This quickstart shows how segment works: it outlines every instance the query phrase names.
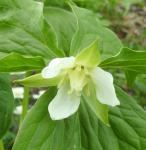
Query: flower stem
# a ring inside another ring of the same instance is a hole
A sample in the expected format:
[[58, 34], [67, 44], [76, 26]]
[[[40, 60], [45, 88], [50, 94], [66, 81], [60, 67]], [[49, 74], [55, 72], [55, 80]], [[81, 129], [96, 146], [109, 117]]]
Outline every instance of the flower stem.
[[[24, 87], [24, 97], [22, 101], [22, 112], [20, 120], [20, 122], [21, 124], [23, 120], [27, 113], [29, 101], [29, 96], [30, 88], [25, 86]], [[30, 72], [27, 72], [25, 76], [27, 77], [30, 76]]]
[[22, 122], [27, 113], [28, 106], [29, 102], [29, 88], [28, 87], [24, 87], [24, 97], [22, 103], [22, 113], [20, 122]]
[[2, 139], [0, 139], [0, 150], [4, 150], [4, 145]]

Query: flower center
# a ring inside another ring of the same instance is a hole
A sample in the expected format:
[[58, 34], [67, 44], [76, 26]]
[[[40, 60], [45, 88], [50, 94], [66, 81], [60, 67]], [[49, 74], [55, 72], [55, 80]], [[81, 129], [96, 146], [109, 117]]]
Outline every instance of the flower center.
[[83, 67], [85, 66], [78, 65], [73, 68], [68, 70], [68, 74], [71, 90], [70, 88], [70, 92], [75, 92], [80, 93], [84, 87], [87, 83], [88, 73], [89, 75], [87, 68]]

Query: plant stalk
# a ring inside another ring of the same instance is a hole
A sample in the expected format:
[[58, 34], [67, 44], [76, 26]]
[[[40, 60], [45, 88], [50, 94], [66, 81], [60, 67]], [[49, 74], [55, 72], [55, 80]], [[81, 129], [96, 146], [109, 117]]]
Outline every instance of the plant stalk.
[[[29, 102], [29, 96], [30, 88], [25, 86], [24, 86], [24, 97], [22, 101], [22, 112], [20, 120], [20, 123], [22, 123], [22, 122], [25, 117], [27, 113]], [[25, 76], [27, 77], [30, 76], [30, 72], [27, 72]]]
[[3, 141], [4, 140], [0, 139], [0, 150], [4, 150], [4, 146]]

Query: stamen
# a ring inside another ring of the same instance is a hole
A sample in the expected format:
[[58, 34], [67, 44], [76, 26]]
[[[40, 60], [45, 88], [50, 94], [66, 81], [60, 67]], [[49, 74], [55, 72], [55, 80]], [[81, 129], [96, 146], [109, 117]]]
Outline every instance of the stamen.
[[76, 69], [76, 71], [81, 71], [81, 66], [77, 66]]
[[89, 72], [87, 68], [84, 68], [84, 71], [86, 75], [89, 75]]

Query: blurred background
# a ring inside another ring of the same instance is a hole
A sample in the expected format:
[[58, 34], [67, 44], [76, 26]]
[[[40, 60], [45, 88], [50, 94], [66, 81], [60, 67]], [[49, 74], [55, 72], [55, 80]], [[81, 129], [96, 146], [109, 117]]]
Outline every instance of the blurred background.
[[[130, 48], [134, 50], [146, 50], [146, 1], [142, 0], [73, 0], [78, 6], [86, 8], [94, 12], [100, 20], [103, 26], [107, 27], [114, 31], [121, 40], [124, 46]], [[125, 91], [129, 94], [133, 96], [138, 104], [144, 109], [146, 109], [146, 76], [144, 75], [137, 76], [135, 83], [132, 85], [128, 85], [125, 76], [124, 72], [118, 69], [114, 72], [111, 70], [114, 76], [115, 82], [117, 84]], [[24, 88], [18, 85], [14, 84], [13, 92], [15, 97], [15, 107], [11, 126], [4, 138], [4, 142], [6, 150], [12, 149], [11, 148], [17, 133], [19, 124], [21, 119], [20, 118], [21, 112], [22, 114], [22, 109], [21, 105], [24, 94]], [[29, 106], [30, 108], [43, 93], [45, 89], [31, 89], [30, 92], [30, 99]], [[67, 0], [44, 0], [45, 5], [61, 7], [61, 8], [68, 9]], [[17, 74], [12, 74], [12, 80], [24, 78], [24, 72]]]

